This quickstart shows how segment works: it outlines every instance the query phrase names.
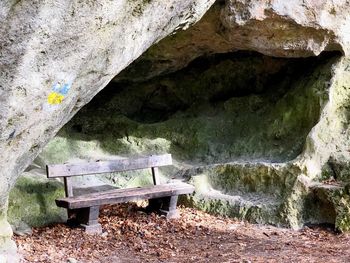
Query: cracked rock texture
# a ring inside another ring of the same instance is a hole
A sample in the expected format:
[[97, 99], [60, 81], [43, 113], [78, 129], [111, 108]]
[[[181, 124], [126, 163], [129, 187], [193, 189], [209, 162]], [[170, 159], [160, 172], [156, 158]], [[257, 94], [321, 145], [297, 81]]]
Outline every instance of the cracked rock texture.
[[[348, 55], [350, 50], [350, 5], [348, 0], [331, 1], [313, 0], [270, 0], [255, 1], [251, 0], [246, 1], [240, 0], [228, 0], [224, 1], [217, 1], [203, 19], [188, 30], [180, 32], [155, 46], [144, 55], [142, 60], [132, 68], [133, 73], [146, 68], [151, 69], [148, 73], [149, 77], [173, 71], [182, 68], [195, 58], [206, 54], [233, 52], [239, 50], [248, 50], [257, 51], [266, 55], [281, 57], [303, 57], [319, 55], [323, 51], [332, 51], [336, 50]], [[137, 74], [133, 74], [133, 79], [138, 78]], [[117, 77], [123, 78], [123, 74]]]

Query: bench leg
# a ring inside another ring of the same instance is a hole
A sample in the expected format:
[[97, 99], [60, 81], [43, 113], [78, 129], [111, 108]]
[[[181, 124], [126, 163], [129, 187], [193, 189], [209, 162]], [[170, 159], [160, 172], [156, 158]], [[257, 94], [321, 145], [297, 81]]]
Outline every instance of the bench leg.
[[165, 215], [166, 217], [170, 219], [179, 217], [179, 214], [177, 210], [177, 204], [178, 196], [176, 195], [177, 196], [173, 196], [162, 198], [162, 202], [163, 201], [161, 209], [159, 210], [161, 214]]
[[77, 219], [76, 221], [77, 213], [78, 210], [74, 209], [67, 209], [67, 217], [68, 215], [67, 221], [68, 225], [72, 225], [73, 226], [77, 224]]
[[146, 212], [148, 213], [158, 211], [161, 209], [163, 201], [161, 198], [156, 198], [158, 199], [150, 199], [148, 200], [149, 202], [148, 206], [146, 208]]
[[102, 228], [100, 224], [98, 223], [99, 211], [99, 206], [94, 206], [92, 207], [83, 208], [75, 210], [77, 223], [78, 222], [83, 227], [86, 233], [91, 234], [98, 234], [102, 233]]

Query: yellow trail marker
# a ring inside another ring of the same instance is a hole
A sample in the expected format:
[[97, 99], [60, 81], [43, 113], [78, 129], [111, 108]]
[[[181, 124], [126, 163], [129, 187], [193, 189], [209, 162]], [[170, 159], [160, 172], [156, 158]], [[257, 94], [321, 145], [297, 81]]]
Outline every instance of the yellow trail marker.
[[61, 104], [64, 98], [64, 96], [63, 95], [56, 92], [51, 92], [48, 97], [47, 99], [48, 103], [52, 105]]

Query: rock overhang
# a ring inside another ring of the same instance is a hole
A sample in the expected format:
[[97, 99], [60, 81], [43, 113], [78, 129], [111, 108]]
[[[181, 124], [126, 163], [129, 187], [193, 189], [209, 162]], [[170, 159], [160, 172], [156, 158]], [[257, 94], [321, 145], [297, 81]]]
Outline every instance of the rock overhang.
[[[144, 51], [151, 44], [176, 29], [186, 27], [200, 17], [213, 1], [192, 2], [174, 1], [165, 5], [162, 1], [128, 1], [120, 2], [111, 8], [104, 2], [73, 3], [68, 0], [60, 5], [48, 4], [41, 6], [36, 2], [32, 4], [21, 2], [15, 5], [7, 0], [1, 4], [1, 19], [6, 21], [1, 28], [3, 39], [1, 53], [1, 103], [0, 107], [1, 121], [1, 185], [5, 186], [0, 195], [3, 201], [0, 207], [6, 207], [7, 193], [16, 178], [59, 129], [65, 123], [121, 70]], [[346, 1], [333, 2], [307, 1], [251, 1], [245, 1], [218, 1], [207, 14], [204, 20], [193, 26], [191, 30], [182, 32], [151, 49], [146, 58], [150, 65], [157, 65], [157, 61], [162, 61], [161, 66], [153, 68], [149, 77], [176, 71], [190, 63], [193, 59], [207, 54], [232, 52], [239, 50], [255, 50], [270, 56], [285, 57], [305, 57], [318, 55], [323, 51], [339, 50], [347, 56], [349, 45], [349, 26]], [[307, 137], [302, 159], [296, 161], [301, 163], [302, 173], [313, 170], [312, 177], [316, 177], [331, 153], [336, 156], [345, 156], [346, 144], [343, 140], [346, 136], [347, 123], [345, 106], [347, 94], [347, 60], [344, 59], [332, 66], [330, 84], [329, 97], [333, 99], [331, 105], [325, 100], [320, 109], [318, 122]], [[155, 9], [165, 16], [158, 20], [154, 13]], [[333, 124], [332, 134], [323, 131]], [[172, 48], [173, 52], [160, 52]], [[55, 11], [54, 20], [50, 14]], [[336, 143], [337, 147], [331, 145], [331, 141]], [[23, 23], [27, 17], [29, 22]], [[43, 114], [44, 109], [50, 110]]]

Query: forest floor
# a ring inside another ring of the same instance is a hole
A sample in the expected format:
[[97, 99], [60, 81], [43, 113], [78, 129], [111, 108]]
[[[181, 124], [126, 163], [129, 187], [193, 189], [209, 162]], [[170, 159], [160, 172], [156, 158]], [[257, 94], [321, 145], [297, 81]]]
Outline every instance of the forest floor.
[[77, 262], [81, 263], [96, 262], [121, 263], [128, 262], [132, 263], [143, 262], [247, 262], [345, 262], [350, 262], [350, 234], [337, 234], [331, 228], [307, 227], [297, 231], [269, 226], [256, 225], [231, 219], [214, 216], [189, 208], [180, 208], [180, 218], [176, 220], [168, 220], [164, 217], [153, 214], [148, 215], [140, 211], [135, 204], [122, 204], [120, 205], [106, 206], [101, 209], [100, 222], [103, 228], [103, 235], [87, 235], [81, 229], [71, 228], [63, 224], [59, 224], [41, 228], [34, 228], [31, 236], [14, 236], [22, 258], [22, 262]]

